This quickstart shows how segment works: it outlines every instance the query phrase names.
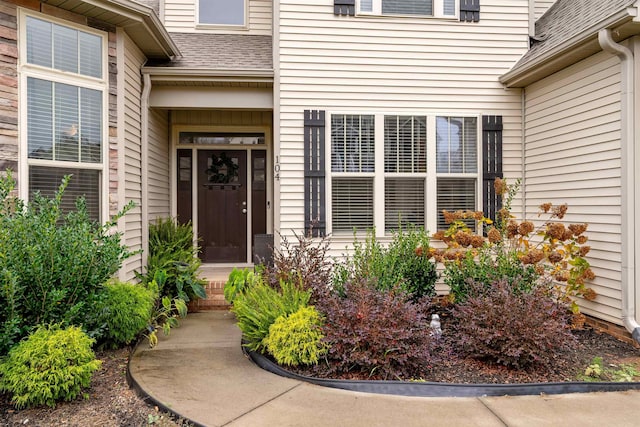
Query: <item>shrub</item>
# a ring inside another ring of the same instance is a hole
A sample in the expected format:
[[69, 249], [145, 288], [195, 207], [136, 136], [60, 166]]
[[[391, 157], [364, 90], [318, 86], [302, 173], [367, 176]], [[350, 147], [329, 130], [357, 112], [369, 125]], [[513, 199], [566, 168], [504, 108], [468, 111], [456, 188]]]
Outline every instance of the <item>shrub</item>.
[[224, 289], [224, 296], [226, 301], [232, 304], [237, 295], [245, 292], [248, 288], [254, 284], [257, 278], [252, 270], [248, 268], [240, 269], [233, 268], [233, 269], [229, 276], [228, 280], [225, 284]]
[[279, 290], [275, 289], [260, 279], [256, 284], [237, 296], [232, 309], [237, 318], [239, 327], [242, 331], [246, 347], [254, 351], [264, 351], [266, 347], [264, 340], [268, 336], [270, 327], [278, 317], [294, 313], [308, 304], [310, 297], [310, 291], [304, 290], [292, 283], [282, 282]]
[[193, 242], [193, 229], [191, 223], [183, 224], [178, 224], [171, 218], [159, 219], [154, 223], [150, 224], [149, 231], [149, 255], [147, 263], [147, 271], [145, 275], [138, 275], [144, 284], [152, 281], [157, 271], [163, 270], [167, 276], [165, 284], [159, 289], [160, 297], [166, 296], [170, 298], [177, 297], [187, 302], [196, 298], [206, 298], [206, 293], [203, 286], [205, 281], [197, 277], [198, 272], [201, 262], [197, 255], [198, 249]]
[[106, 297], [104, 302], [105, 308], [106, 335], [107, 345], [116, 348], [120, 346], [129, 344], [148, 326], [155, 301], [153, 293], [148, 289], [142, 285], [137, 285], [115, 281], [111, 281], [106, 286]]
[[302, 364], [316, 364], [320, 357], [327, 352], [326, 344], [321, 341], [323, 337], [321, 329], [322, 323], [321, 316], [314, 307], [302, 307], [293, 314], [279, 316], [270, 327], [268, 336], [264, 340], [268, 352], [281, 364], [295, 366]]
[[550, 296], [550, 289], [541, 285], [536, 286], [528, 293], [514, 292], [509, 282], [504, 280], [496, 283], [489, 290], [481, 284], [471, 284], [468, 300], [454, 307], [452, 316], [456, 321], [452, 335], [458, 349], [462, 354], [475, 358], [515, 368], [525, 368], [536, 365], [545, 367], [552, 364], [557, 353], [572, 347], [575, 341], [567, 321], [567, 311], [565, 307], [555, 302]]
[[125, 209], [102, 226], [90, 220], [83, 198], [76, 201], [76, 210], [64, 214], [62, 207], [62, 196], [71, 177], [65, 177], [54, 198], [45, 198], [36, 192], [28, 205], [10, 195], [15, 182], [9, 174], [0, 180], [0, 281], [3, 290], [0, 294], [0, 306], [9, 307], [0, 311], [0, 323], [11, 330], [17, 339], [26, 335], [35, 325], [47, 323], [84, 324], [93, 311], [92, 301], [101, 290], [103, 283], [119, 269], [122, 261], [131, 254], [121, 243], [120, 234], [109, 231], [120, 217], [134, 205], [129, 204]]
[[429, 333], [429, 321], [424, 307], [407, 300], [405, 293], [395, 289], [387, 290], [379, 290], [365, 284], [346, 285], [344, 297], [334, 295], [325, 301], [320, 309], [325, 316], [324, 339], [329, 346], [327, 356], [330, 374], [356, 373], [388, 379], [412, 378], [421, 374], [430, 362], [431, 341]]
[[282, 249], [274, 250], [272, 266], [266, 265], [262, 274], [265, 279], [272, 287], [277, 288], [281, 282], [298, 283], [305, 289], [311, 290], [314, 298], [319, 297], [327, 291], [331, 280], [331, 263], [326, 255], [328, 249], [329, 241], [324, 237], [313, 240], [313, 228], [306, 234], [295, 234], [296, 243], [292, 243], [284, 236], [282, 240]]
[[69, 401], [80, 395], [81, 389], [89, 386], [93, 372], [100, 368], [101, 362], [96, 360], [91, 348], [93, 341], [77, 327], [70, 327], [63, 329], [56, 325], [47, 327], [41, 326], [25, 340], [16, 345], [9, 353], [8, 357], [0, 365], [0, 390], [6, 391], [12, 394], [12, 402], [19, 408], [41, 405], [55, 406], [56, 401], [62, 400]]
[[392, 242], [385, 249], [375, 237], [375, 230], [368, 231], [364, 244], [355, 239], [353, 257], [349, 259], [343, 264], [338, 264], [334, 270], [333, 281], [334, 285], [339, 292], [346, 282], [365, 282], [373, 285], [379, 289], [389, 290], [398, 286], [411, 296], [412, 300], [416, 301], [422, 297], [435, 295], [435, 284], [437, 279], [436, 264], [423, 254], [428, 253], [430, 240], [428, 233], [422, 228], [417, 228], [412, 226], [406, 230], [400, 229], [394, 233]]
[[154, 275], [153, 280], [146, 284], [154, 302], [147, 328], [148, 333], [144, 335], [148, 338], [150, 347], [154, 347], [158, 341], [158, 332], [161, 328], [166, 337], [170, 334], [171, 329], [178, 326], [178, 318], [184, 318], [187, 314], [187, 306], [184, 300], [178, 297], [172, 298], [165, 296], [160, 297], [160, 289], [162, 289], [167, 279], [167, 275], [164, 270], [157, 270]]

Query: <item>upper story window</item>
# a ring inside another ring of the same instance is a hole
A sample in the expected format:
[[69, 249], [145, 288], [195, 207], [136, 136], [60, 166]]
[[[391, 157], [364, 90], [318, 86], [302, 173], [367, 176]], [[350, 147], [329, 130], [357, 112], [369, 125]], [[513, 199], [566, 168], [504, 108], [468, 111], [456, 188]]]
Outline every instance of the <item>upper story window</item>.
[[198, 19], [198, 23], [204, 25], [237, 26], [246, 26], [246, 16], [247, 0], [199, 0]]
[[84, 196], [90, 216], [96, 220], [101, 220], [103, 208], [106, 204], [103, 200], [105, 130], [106, 124], [105, 104], [108, 85], [106, 75], [106, 34], [86, 28], [82, 29], [30, 15], [23, 14], [21, 18], [23, 39], [20, 47], [22, 60], [20, 70], [23, 90], [20, 95], [25, 98], [24, 130], [21, 137], [23, 160], [27, 164], [21, 168], [28, 193], [27, 197], [38, 191], [47, 196], [54, 194], [64, 175], [73, 175], [63, 200], [63, 209], [71, 209], [75, 204], [75, 198]]
[[358, 12], [361, 14], [384, 15], [417, 16], [426, 16], [448, 18], [454, 18], [457, 16], [458, 0], [359, 0]]

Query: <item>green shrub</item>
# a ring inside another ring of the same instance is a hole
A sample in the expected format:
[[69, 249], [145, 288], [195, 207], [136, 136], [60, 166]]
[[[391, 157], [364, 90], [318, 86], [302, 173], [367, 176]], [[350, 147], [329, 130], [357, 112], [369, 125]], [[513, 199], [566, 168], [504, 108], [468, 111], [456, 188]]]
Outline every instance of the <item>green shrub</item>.
[[270, 327], [268, 336], [264, 339], [268, 352], [281, 364], [295, 366], [302, 364], [314, 364], [318, 362], [319, 358], [327, 352], [327, 346], [322, 341], [323, 335], [321, 330], [322, 326], [322, 320], [320, 315], [314, 307], [302, 307], [297, 311], [287, 316], [283, 315], [277, 318]]
[[529, 293], [515, 292], [508, 281], [504, 280], [494, 284], [488, 289], [482, 284], [472, 284], [466, 301], [455, 306], [452, 315], [456, 322], [451, 335], [461, 353], [471, 357], [515, 368], [525, 368], [533, 366], [545, 367], [553, 363], [557, 354], [573, 346], [575, 341], [568, 324], [567, 307], [557, 303], [550, 297], [551, 289], [538, 284]]
[[59, 325], [46, 327], [41, 326], [25, 340], [16, 345], [9, 353], [7, 358], [0, 365], [0, 390], [8, 392], [12, 395], [12, 402], [19, 408], [43, 405], [54, 407], [56, 402], [60, 400], [70, 401], [78, 396], [82, 389], [89, 386], [93, 372], [100, 368], [101, 362], [97, 360], [91, 348], [93, 341], [77, 327], [61, 329]]
[[60, 322], [70, 325], [87, 324], [87, 316], [93, 316], [92, 302], [101, 290], [103, 284], [120, 268], [122, 261], [131, 254], [121, 243], [120, 234], [109, 231], [118, 219], [134, 205], [129, 205], [109, 222], [101, 226], [90, 219], [83, 199], [76, 200], [76, 210], [64, 214], [61, 203], [64, 191], [70, 179], [66, 176], [53, 198], [46, 198], [36, 193], [28, 204], [10, 195], [15, 182], [9, 174], [0, 180], [0, 269], [0, 306], [6, 307], [0, 310], [0, 324], [9, 329], [16, 339], [24, 338], [35, 325]]
[[104, 310], [106, 325], [106, 337], [107, 345], [115, 348], [131, 343], [149, 324], [155, 301], [153, 293], [148, 289], [142, 285], [137, 285], [115, 281], [110, 281], [106, 286], [105, 310]]
[[157, 271], [163, 270], [166, 274], [167, 278], [163, 286], [159, 289], [160, 297], [166, 296], [170, 298], [177, 297], [187, 302], [196, 298], [206, 298], [204, 287], [205, 281], [196, 277], [201, 263], [197, 256], [198, 248], [193, 243], [193, 229], [191, 223], [183, 224], [178, 224], [171, 218], [159, 219], [154, 223], [150, 224], [149, 231], [149, 254], [147, 262], [147, 271], [145, 275], [138, 275], [145, 284], [152, 281]]
[[435, 284], [437, 279], [436, 264], [425, 255], [428, 253], [430, 240], [428, 233], [422, 228], [411, 227], [405, 230], [400, 229], [394, 233], [392, 242], [385, 249], [375, 237], [375, 230], [368, 231], [364, 244], [355, 239], [353, 256], [344, 263], [336, 264], [332, 280], [335, 288], [340, 291], [345, 283], [368, 283], [380, 290], [401, 289], [411, 296], [412, 300], [416, 301], [423, 296], [435, 296]]
[[232, 310], [236, 315], [239, 327], [242, 331], [246, 347], [254, 351], [264, 351], [265, 347], [264, 339], [268, 336], [270, 327], [279, 316], [292, 314], [309, 303], [310, 291], [306, 291], [294, 284], [287, 282], [282, 282], [279, 290], [260, 280], [253, 286], [247, 289], [245, 293], [237, 295]]
[[154, 303], [148, 326], [147, 325], [148, 333], [144, 335], [148, 338], [150, 347], [154, 347], [158, 341], [157, 333], [161, 329], [167, 337], [170, 333], [171, 329], [178, 326], [178, 318], [184, 318], [187, 314], [187, 306], [184, 300], [178, 297], [172, 298], [165, 296], [160, 297], [159, 291], [164, 285], [167, 279], [167, 274], [162, 270], [157, 270], [154, 275], [153, 280], [147, 284], [147, 288], [152, 296]]
[[232, 304], [237, 295], [243, 293], [247, 289], [254, 284], [257, 279], [252, 269], [247, 268], [241, 269], [233, 268], [233, 269], [229, 276], [228, 280], [225, 284], [224, 289], [224, 296], [226, 301]]

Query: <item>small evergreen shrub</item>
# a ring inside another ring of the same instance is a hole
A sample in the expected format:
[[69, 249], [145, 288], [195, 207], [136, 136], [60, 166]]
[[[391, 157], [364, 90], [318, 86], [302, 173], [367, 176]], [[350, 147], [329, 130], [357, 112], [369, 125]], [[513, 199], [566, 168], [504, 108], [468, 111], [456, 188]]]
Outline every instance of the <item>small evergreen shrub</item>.
[[104, 310], [106, 325], [106, 345], [115, 348], [129, 344], [149, 325], [150, 320], [155, 301], [153, 292], [142, 285], [138, 285], [116, 281], [110, 281], [106, 286], [105, 310]]
[[519, 369], [535, 366], [547, 366], [553, 363], [556, 353], [572, 348], [576, 341], [570, 331], [566, 307], [555, 302], [550, 296], [550, 289], [543, 286], [536, 286], [528, 293], [514, 292], [510, 283], [504, 279], [487, 290], [483, 284], [470, 284], [470, 292], [466, 301], [455, 306], [451, 315], [456, 321], [452, 335], [458, 351], [467, 356]]
[[431, 343], [429, 323], [425, 306], [407, 300], [406, 294], [395, 289], [387, 290], [379, 290], [365, 284], [345, 285], [344, 298], [336, 294], [324, 301], [320, 311], [325, 315], [324, 340], [329, 346], [327, 356], [330, 373], [339, 375], [352, 373], [385, 379], [406, 379], [420, 376], [428, 366], [431, 360]]
[[82, 388], [89, 387], [92, 374], [100, 368], [101, 362], [97, 360], [91, 348], [93, 341], [77, 327], [70, 327], [63, 329], [58, 325], [45, 327], [41, 326], [25, 340], [16, 345], [0, 365], [0, 390], [8, 392], [12, 395], [12, 401], [18, 409], [42, 405], [54, 407], [57, 401], [63, 400], [68, 401], [75, 399], [81, 392]]
[[245, 293], [236, 296], [232, 310], [236, 315], [239, 327], [242, 331], [246, 347], [254, 351], [264, 351], [266, 347], [264, 340], [269, 334], [269, 329], [278, 317], [294, 313], [308, 304], [310, 297], [310, 291], [302, 289], [294, 283], [282, 282], [278, 291], [260, 279], [254, 286], [247, 289]]
[[327, 352], [326, 344], [321, 341], [323, 337], [321, 329], [322, 325], [322, 320], [320, 315], [314, 307], [302, 307], [297, 311], [287, 316], [283, 315], [277, 318], [270, 327], [268, 336], [264, 340], [267, 350], [279, 364], [294, 366], [302, 364], [308, 365], [317, 363], [320, 357]]

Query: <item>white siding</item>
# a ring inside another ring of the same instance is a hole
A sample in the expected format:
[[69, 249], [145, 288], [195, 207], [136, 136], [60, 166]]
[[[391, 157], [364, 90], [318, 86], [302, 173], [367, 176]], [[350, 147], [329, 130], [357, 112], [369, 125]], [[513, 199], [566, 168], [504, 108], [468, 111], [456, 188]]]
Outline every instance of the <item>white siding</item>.
[[535, 0], [534, 12], [534, 16], [535, 20], [539, 19], [555, 2], [555, 0]]
[[559, 204], [566, 202], [570, 207], [565, 222], [587, 222], [589, 226], [587, 233], [592, 250], [587, 257], [597, 276], [592, 287], [599, 294], [595, 302], [584, 302], [584, 312], [612, 322], [620, 324], [621, 290], [621, 214], [620, 105], [620, 68], [618, 58], [601, 52], [526, 88], [526, 140], [525, 148], [526, 208], [530, 217], [535, 217], [539, 205], [547, 201]]
[[168, 112], [159, 110], [150, 110], [149, 115], [148, 150], [148, 221], [152, 222], [158, 218], [165, 218], [170, 216], [170, 188], [169, 139]]
[[[124, 110], [118, 113], [124, 115], [124, 128], [118, 130], [124, 134], [118, 136], [124, 139], [124, 189], [126, 202], [134, 201], [136, 205], [124, 218], [125, 226], [123, 240], [132, 252], [142, 248], [142, 212], [141, 208], [142, 196], [141, 164], [142, 160], [141, 141], [141, 101], [142, 81], [140, 73], [140, 66], [144, 63], [145, 58], [141, 51], [133, 44], [129, 38], [123, 35], [124, 39], [124, 64], [119, 64], [124, 73], [124, 85], [121, 92], [124, 97]], [[142, 271], [142, 256], [140, 253], [124, 261], [123, 268], [123, 279], [128, 280], [135, 279], [134, 271]]]
[[237, 33], [263, 35], [272, 35], [272, 0], [246, 0], [249, 2], [248, 19], [248, 28], [245, 30], [226, 30], [222, 28], [210, 29], [196, 29], [196, 5], [199, 0], [170, 0], [165, 2], [164, 7], [164, 25], [169, 32]]
[[[472, 23], [426, 18], [372, 17], [333, 16], [333, 2], [329, 0], [311, 2], [288, 0], [281, 2], [279, 35], [273, 44], [279, 46], [280, 88], [280, 113], [277, 124], [280, 130], [278, 155], [281, 163], [281, 179], [279, 185], [280, 217], [279, 232], [286, 237], [303, 230], [303, 110], [310, 109], [345, 112], [410, 112], [502, 115], [504, 119], [504, 172], [510, 178], [521, 176], [521, 91], [505, 90], [497, 78], [510, 69], [528, 47], [529, 0], [500, 1], [496, 0], [482, 1], [481, 22]], [[334, 240], [331, 251], [338, 254], [344, 250], [346, 242]]]

